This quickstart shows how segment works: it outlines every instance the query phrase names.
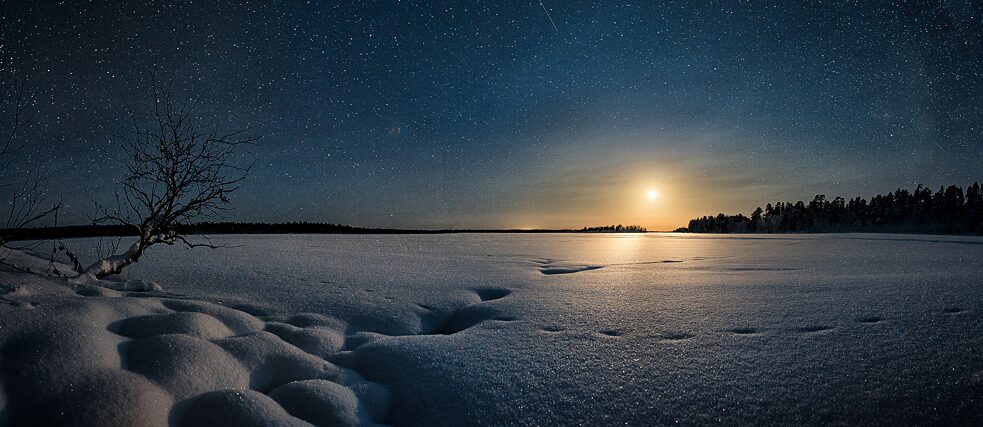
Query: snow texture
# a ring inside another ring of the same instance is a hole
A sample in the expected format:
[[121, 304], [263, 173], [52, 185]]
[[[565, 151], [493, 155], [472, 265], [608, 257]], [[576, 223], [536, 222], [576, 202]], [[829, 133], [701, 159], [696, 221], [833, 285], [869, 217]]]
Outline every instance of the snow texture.
[[[167, 290], [147, 292], [108, 289], [105, 282], [74, 284], [11, 270], [0, 272], [0, 424], [55, 423], [113, 425], [339, 425], [362, 424], [424, 425], [577, 424], [585, 425], [744, 424], [980, 424], [983, 417], [983, 238], [963, 237], [864, 235], [475, 235], [428, 236], [226, 236], [214, 240], [230, 248], [213, 251], [154, 248], [126, 271], [123, 280], [150, 280]], [[94, 241], [79, 240], [74, 247], [94, 246]]]

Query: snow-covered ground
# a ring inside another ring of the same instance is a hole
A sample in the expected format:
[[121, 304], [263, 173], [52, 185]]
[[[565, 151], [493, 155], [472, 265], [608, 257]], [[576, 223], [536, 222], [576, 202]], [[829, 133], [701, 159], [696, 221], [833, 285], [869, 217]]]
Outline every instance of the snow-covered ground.
[[[377, 423], [402, 425], [547, 424], [865, 423], [983, 423], [983, 238], [900, 235], [580, 235], [455, 234], [388, 236], [224, 236], [212, 240], [231, 247], [219, 250], [155, 247], [124, 276], [160, 282], [165, 293], [135, 293], [84, 286], [74, 289], [19, 273], [0, 272], [0, 422], [83, 420], [124, 424], [174, 424]], [[68, 242], [79, 248], [92, 248], [94, 240]]]

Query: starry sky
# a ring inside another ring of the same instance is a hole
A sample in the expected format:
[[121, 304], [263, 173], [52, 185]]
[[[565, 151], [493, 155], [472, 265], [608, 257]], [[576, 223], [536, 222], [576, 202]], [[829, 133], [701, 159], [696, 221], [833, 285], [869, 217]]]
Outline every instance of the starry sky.
[[[814, 194], [867, 196], [917, 184], [964, 186], [983, 178], [983, 7], [978, 1], [542, 1], [186, 1], [7, 1], [2, 5], [0, 73], [24, 80], [33, 95], [30, 126], [23, 132], [51, 172], [50, 193], [65, 200], [62, 223], [86, 223], [93, 210], [90, 199], [110, 197], [119, 170], [108, 158], [130, 110], [138, 113], [150, 105], [148, 88], [151, 72], [175, 84], [181, 97], [208, 91], [199, 113], [202, 122], [220, 129], [251, 127], [260, 138], [254, 172], [235, 195], [228, 219], [248, 221], [322, 221], [374, 227], [441, 228], [580, 227], [613, 223], [640, 224], [659, 231], [683, 226], [690, 217], [719, 212], [746, 212], [769, 201], [811, 199]], [[651, 188], [660, 194], [653, 202], [645, 197]]]

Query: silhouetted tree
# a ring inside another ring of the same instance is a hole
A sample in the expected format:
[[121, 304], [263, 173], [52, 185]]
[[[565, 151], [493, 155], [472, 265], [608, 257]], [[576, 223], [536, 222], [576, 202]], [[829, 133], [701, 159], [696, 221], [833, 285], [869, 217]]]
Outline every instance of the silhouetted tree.
[[43, 186], [46, 180], [36, 156], [32, 153], [25, 153], [26, 144], [22, 137], [22, 132], [27, 122], [26, 109], [31, 102], [31, 95], [27, 92], [25, 83], [18, 77], [0, 70], [0, 139], [0, 201], [3, 205], [0, 211], [2, 218], [0, 226], [0, 245], [4, 245], [22, 230], [55, 213], [60, 207], [59, 203], [46, 203], [46, 192]]
[[974, 182], [974, 184], [967, 189], [966, 199], [967, 221], [968, 226], [971, 231], [976, 233], [983, 234], [983, 190], [978, 182]]
[[110, 254], [85, 268], [75, 262], [79, 274], [90, 274], [98, 278], [120, 273], [124, 268], [138, 261], [149, 247], [159, 244], [172, 245], [179, 242], [190, 248], [202, 246], [213, 247], [210, 243], [191, 243], [180, 230], [200, 217], [218, 216], [228, 208], [230, 194], [237, 190], [239, 183], [249, 175], [252, 165], [241, 158], [246, 147], [254, 144], [255, 139], [243, 136], [244, 130], [222, 133], [200, 130], [193, 114], [201, 96], [180, 105], [172, 101], [170, 88], [161, 88], [155, 80], [151, 88], [154, 102], [152, 126], [142, 127], [135, 118], [133, 130], [122, 137], [122, 157], [117, 158], [127, 171], [117, 189], [114, 202], [111, 206], [98, 205], [98, 215], [92, 220], [96, 224], [114, 224], [129, 227], [135, 232], [136, 240], [125, 251]]
[[762, 215], [763, 211], [762, 211], [761, 207], [757, 207], [752, 213], [748, 227], [748, 231], [755, 232], [762, 226]]

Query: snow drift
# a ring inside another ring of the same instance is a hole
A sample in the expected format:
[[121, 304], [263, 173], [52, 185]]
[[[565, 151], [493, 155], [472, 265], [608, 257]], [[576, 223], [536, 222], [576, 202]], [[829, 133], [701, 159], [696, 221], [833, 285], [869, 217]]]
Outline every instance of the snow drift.
[[[134, 293], [116, 290], [124, 281], [75, 284], [70, 281], [5, 268], [0, 275], [0, 423], [15, 425], [233, 425], [369, 425], [383, 420], [388, 410], [388, 391], [384, 386], [366, 381], [358, 373], [324, 360], [339, 351], [346, 324], [320, 315], [300, 316], [284, 319], [287, 323], [262, 319], [233, 308], [159, 292]], [[15, 252], [6, 253], [8, 263], [40, 272], [44, 262]], [[317, 322], [299, 321], [317, 317]]]

